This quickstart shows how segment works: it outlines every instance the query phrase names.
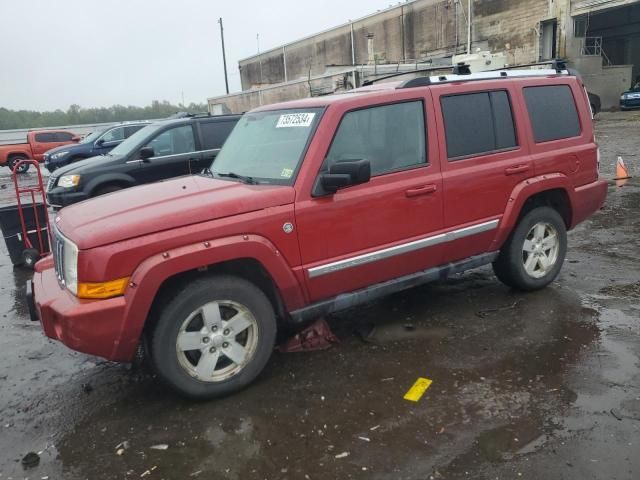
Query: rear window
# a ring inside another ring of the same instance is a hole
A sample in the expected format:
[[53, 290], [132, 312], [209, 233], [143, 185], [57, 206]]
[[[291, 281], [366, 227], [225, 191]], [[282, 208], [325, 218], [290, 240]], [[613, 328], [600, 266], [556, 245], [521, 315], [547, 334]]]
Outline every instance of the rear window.
[[231, 121], [201, 122], [200, 125], [202, 136], [203, 150], [217, 149], [222, 147], [226, 139], [234, 128], [236, 121]]
[[524, 94], [534, 134], [534, 139], [538, 143], [579, 136], [581, 133], [581, 129], [578, 115], [573, 95], [568, 85], [554, 85], [552, 86], [528, 87], [524, 88]]
[[454, 160], [518, 147], [509, 96], [506, 91], [485, 92], [447, 96], [441, 98], [441, 104], [444, 118], [448, 158]]

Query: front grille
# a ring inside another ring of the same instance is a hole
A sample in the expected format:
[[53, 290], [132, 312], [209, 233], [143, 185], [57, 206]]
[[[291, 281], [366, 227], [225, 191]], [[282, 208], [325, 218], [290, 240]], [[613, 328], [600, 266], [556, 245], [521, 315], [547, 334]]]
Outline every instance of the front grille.
[[46, 190], [47, 192], [51, 191], [54, 187], [56, 183], [57, 179], [56, 177], [50, 176], [47, 185]]
[[64, 248], [65, 242], [64, 238], [58, 230], [58, 229], [54, 224], [53, 233], [53, 247], [52, 251], [53, 255], [55, 272], [57, 277], [60, 284], [64, 286], [65, 283], [64, 278]]

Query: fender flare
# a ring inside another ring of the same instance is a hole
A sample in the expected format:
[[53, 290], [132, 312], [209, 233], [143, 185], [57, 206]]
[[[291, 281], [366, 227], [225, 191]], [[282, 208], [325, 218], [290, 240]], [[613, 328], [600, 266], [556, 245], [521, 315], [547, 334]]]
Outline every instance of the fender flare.
[[568, 196], [570, 203], [569, 207], [571, 212], [573, 209], [575, 192], [573, 186], [567, 176], [561, 173], [552, 173], [530, 178], [516, 185], [512, 191], [507, 203], [504, 214], [495, 237], [491, 245], [491, 250], [496, 250], [500, 249], [509, 236], [515, 226], [524, 205], [527, 200], [531, 197], [542, 192], [550, 190], [563, 190]]
[[113, 183], [123, 183], [127, 185], [127, 187], [131, 187], [136, 185], [136, 182], [134, 178], [128, 175], [120, 173], [106, 173], [90, 180], [84, 188], [85, 193], [90, 196], [94, 190], [106, 184]]
[[135, 354], [144, 326], [157, 293], [164, 282], [175, 275], [228, 261], [242, 259], [252, 259], [258, 262], [271, 276], [288, 312], [304, 306], [305, 300], [303, 289], [291, 268], [275, 246], [267, 239], [258, 235], [239, 235], [201, 242], [180, 247], [149, 257], [138, 266], [130, 278], [130, 284], [125, 294], [126, 307], [121, 322], [120, 337], [114, 348], [113, 358], [131, 359]]

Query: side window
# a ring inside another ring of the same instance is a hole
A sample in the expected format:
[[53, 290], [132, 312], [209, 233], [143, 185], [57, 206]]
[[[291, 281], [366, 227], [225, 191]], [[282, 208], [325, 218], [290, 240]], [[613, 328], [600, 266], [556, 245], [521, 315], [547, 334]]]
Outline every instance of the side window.
[[136, 132], [145, 126], [146, 125], [134, 125], [132, 126], [128, 126], [124, 128], [124, 138], [129, 138], [132, 134]]
[[184, 126], [175, 127], [165, 131], [149, 142], [146, 146], [151, 146], [154, 150], [154, 156], [157, 157], [187, 153], [195, 151], [195, 142], [191, 125], [182, 125]]
[[56, 132], [55, 134], [57, 143], [58, 142], [71, 142], [72, 138], [73, 138], [73, 134], [68, 132]]
[[328, 166], [340, 161], [365, 159], [370, 161], [372, 176], [426, 164], [427, 160], [425, 135], [424, 108], [422, 101], [413, 101], [402, 103], [368, 108], [346, 113], [341, 121], [325, 161]]
[[41, 143], [47, 143], [56, 142], [57, 140], [55, 133], [39, 133], [35, 135], [35, 141]]
[[448, 159], [453, 160], [517, 147], [515, 130], [509, 97], [506, 91], [495, 91], [447, 96], [441, 98], [441, 103], [445, 127]]
[[235, 126], [236, 121], [218, 121], [214, 122], [202, 122], [200, 125], [202, 135], [203, 149], [206, 150], [221, 148], [227, 138]]
[[528, 87], [524, 88], [524, 94], [531, 122], [536, 143], [580, 136], [581, 130], [578, 114], [573, 96], [569, 85], [554, 85], [552, 86]]
[[102, 137], [102, 140], [106, 143], [111, 142], [120, 141], [124, 140], [124, 127], [117, 127], [119, 128], [114, 128], [105, 133]]

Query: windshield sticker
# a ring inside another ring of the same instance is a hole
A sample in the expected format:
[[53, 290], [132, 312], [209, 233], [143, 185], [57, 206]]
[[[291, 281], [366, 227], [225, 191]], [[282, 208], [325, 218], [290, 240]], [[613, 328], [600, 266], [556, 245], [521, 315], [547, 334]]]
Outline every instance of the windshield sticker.
[[288, 179], [292, 177], [293, 173], [293, 169], [287, 168], [283, 168], [283, 169], [280, 176]]
[[294, 114], [284, 114], [280, 116], [277, 123], [276, 128], [304, 127], [309, 127], [313, 121], [316, 113], [296, 113]]

